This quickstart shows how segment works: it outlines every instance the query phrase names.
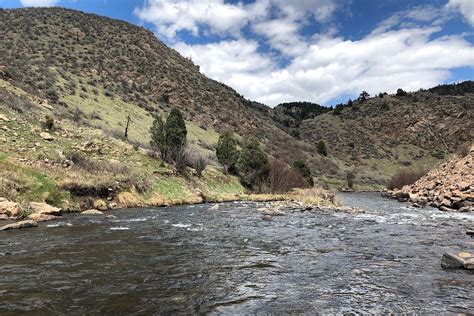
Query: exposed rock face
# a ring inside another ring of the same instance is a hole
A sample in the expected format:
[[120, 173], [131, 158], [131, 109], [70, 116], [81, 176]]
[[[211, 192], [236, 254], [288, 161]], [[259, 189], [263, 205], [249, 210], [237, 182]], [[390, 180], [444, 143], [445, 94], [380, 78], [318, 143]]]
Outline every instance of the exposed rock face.
[[16, 216], [18, 215], [20, 211], [20, 207], [17, 203], [5, 200], [0, 202], [0, 214], [4, 214], [10, 216]]
[[31, 202], [30, 202], [29, 206], [31, 211], [34, 213], [38, 214], [55, 215], [60, 215], [61, 211], [61, 209], [56, 207], [54, 207], [45, 203]]
[[402, 189], [391, 193], [391, 195], [401, 201], [407, 201], [421, 205], [425, 204], [439, 208], [444, 211], [451, 211], [456, 210], [464, 212], [474, 211], [474, 145], [471, 145], [469, 154], [464, 157], [457, 157], [441, 165], [428, 173], [412, 185], [403, 187]]
[[104, 213], [100, 211], [93, 209], [89, 209], [91, 210], [87, 210], [80, 213], [83, 215], [103, 215]]
[[441, 264], [442, 268], [446, 269], [450, 269], [463, 268], [464, 266], [465, 261], [461, 258], [460, 257], [450, 253], [444, 253], [442, 259]]
[[24, 220], [26, 221], [22, 221], [14, 223], [0, 227], [0, 231], [15, 229], [19, 229], [31, 227], [35, 227], [38, 225], [36, 221], [30, 220]]

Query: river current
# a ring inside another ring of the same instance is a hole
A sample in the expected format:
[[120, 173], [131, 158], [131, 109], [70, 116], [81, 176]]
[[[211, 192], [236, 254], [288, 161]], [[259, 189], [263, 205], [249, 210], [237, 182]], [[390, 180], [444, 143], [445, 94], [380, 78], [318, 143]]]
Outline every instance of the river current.
[[60, 221], [41, 223], [38, 228], [0, 232], [0, 315], [24, 313], [45, 314], [218, 314], [283, 314], [287, 313], [320, 314], [409, 312], [431, 314], [473, 313], [474, 309], [474, 272], [465, 270], [444, 270], [439, 266], [443, 252], [474, 251], [474, 240], [464, 233], [473, 227], [474, 214], [441, 212], [431, 208], [417, 209], [373, 193], [341, 194], [343, 204], [368, 210], [363, 213], [288, 210], [284, 216], [275, 216], [272, 221], [265, 221], [257, 210], [262, 204], [240, 202], [221, 204], [217, 210], [209, 204], [160, 208], [116, 210], [107, 213], [116, 217], [65, 215]]

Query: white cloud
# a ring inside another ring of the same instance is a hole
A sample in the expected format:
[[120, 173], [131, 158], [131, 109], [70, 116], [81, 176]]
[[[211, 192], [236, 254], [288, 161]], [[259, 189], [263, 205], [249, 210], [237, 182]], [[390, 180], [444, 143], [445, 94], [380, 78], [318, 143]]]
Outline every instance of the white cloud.
[[20, 0], [21, 4], [26, 7], [48, 7], [56, 5], [59, 1], [60, 0]]
[[[238, 3], [233, 4], [218, 0], [149, 0], [142, 7], [135, 10], [135, 14], [144, 21], [155, 24], [158, 34], [164, 36], [183, 56], [190, 56], [206, 75], [229, 85], [248, 98], [270, 105], [291, 101], [311, 101], [324, 104], [343, 95], [356, 95], [364, 89], [372, 94], [384, 91], [393, 92], [397, 89], [416, 90], [422, 87], [427, 88], [450, 79], [452, 68], [463, 67], [474, 67], [474, 45], [461, 36], [438, 35], [444, 24], [454, 16], [454, 7], [465, 14], [472, 13], [472, 0], [451, 0], [448, 6], [420, 6], [396, 13], [378, 24], [371, 33], [357, 40], [350, 40], [337, 36], [337, 29], [332, 19], [338, 7], [335, 0], [258, 0], [249, 4]], [[210, 33], [222, 36], [221, 40], [206, 44], [192, 44], [180, 42], [175, 33], [185, 30], [198, 37]], [[301, 30], [306, 26], [316, 23], [321, 31], [305, 36]], [[282, 60], [286, 62], [285, 67], [279, 64]], [[269, 51], [264, 43], [274, 50]]]
[[426, 28], [404, 29], [369, 36], [357, 41], [353, 41], [330, 37], [321, 37], [298, 56], [285, 68], [279, 70], [271, 58], [258, 52], [258, 46], [256, 42], [244, 40], [222, 42], [204, 45], [191, 45], [179, 44], [174, 47], [185, 56], [191, 56], [196, 63], [201, 65], [201, 71], [210, 77], [228, 84], [247, 97], [269, 105], [275, 105], [282, 102], [307, 100], [323, 104], [339, 96], [347, 94], [356, 94], [364, 89], [373, 94], [381, 91], [394, 92], [398, 88], [415, 91], [421, 87], [429, 88], [448, 79], [452, 68], [467, 66], [474, 67], [474, 46], [461, 37], [454, 36], [430, 39], [432, 35], [439, 31], [439, 27]]
[[453, 8], [458, 9], [465, 18], [469, 24], [470, 23], [473, 27], [474, 25], [474, 1], [472, 0], [449, 0], [449, 2], [447, 5], [448, 8]]

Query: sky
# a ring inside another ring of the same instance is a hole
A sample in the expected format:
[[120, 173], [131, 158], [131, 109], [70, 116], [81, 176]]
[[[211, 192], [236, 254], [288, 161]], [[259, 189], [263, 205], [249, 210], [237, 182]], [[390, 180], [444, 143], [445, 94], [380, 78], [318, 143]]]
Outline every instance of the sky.
[[372, 95], [381, 92], [394, 93], [399, 87], [409, 92], [442, 84], [474, 79], [474, 0], [244, 0], [236, 1], [214, 0], [0, 0], [0, 8], [18, 8], [28, 6], [61, 6], [121, 19], [152, 30], [160, 40], [200, 66], [200, 70], [209, 77], [229, 85], [247, 98], [272, 106], [283, 102], [308, 101], [330, 106], [354, 98], [364, 89]]

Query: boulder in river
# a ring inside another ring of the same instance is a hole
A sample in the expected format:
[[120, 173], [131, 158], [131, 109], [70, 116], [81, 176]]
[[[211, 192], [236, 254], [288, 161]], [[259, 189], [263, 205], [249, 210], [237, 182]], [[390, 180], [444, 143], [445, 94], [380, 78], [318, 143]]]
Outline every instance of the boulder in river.
[[462, 258], [456, 255], [449, 253], [445, 253], [442, 258], [441, 265], [441, 267], [445, 269], [449, 269], [464, 268], [465, 260]]
[[38, 213], [33, 213], [28, 216], [29, 219], [37, 222], [41, 222], [55, 220], [60, 218], [59, 216], [53, 215], [44, 214]]
[[51, 215], [60, 215], [61, 211], [61, 209], [50, 205], [45, 203], [31, 202], [29, 204], [30, 209], [33, 213]]
[[0, 214], [0, 220], [8, 220], [9, 218], [9, 216], [5, 214]]
[[464, 268], [470, 270], [474, 270], [474, 258], [473, 258], [466, 260], [464, 263]]
[[25, 221], [21, 221], [14, 223], [10, 224], [0, 227], [0, 231], [2, 231], [14, 229], [19, 229], [31, 227], [37, 227], [38, 225], [36, 221], [30, 220], [23, 220]]
[[89, 209], [91, 210], [87, 210], [80, 213], [83, 215], [103, 215], [104, 213], [100, 211], [93, 209]]
[[20, 211], [20, 207], [18, 203], [13, 202], [6, 200], [0, 202], [0, 214], [5, 214], [9, 216], [17, 216]]
[[266, 221], [272, 221], [273, 219], [274, 218], [270, 215], [264, 215], [262, 219]]

